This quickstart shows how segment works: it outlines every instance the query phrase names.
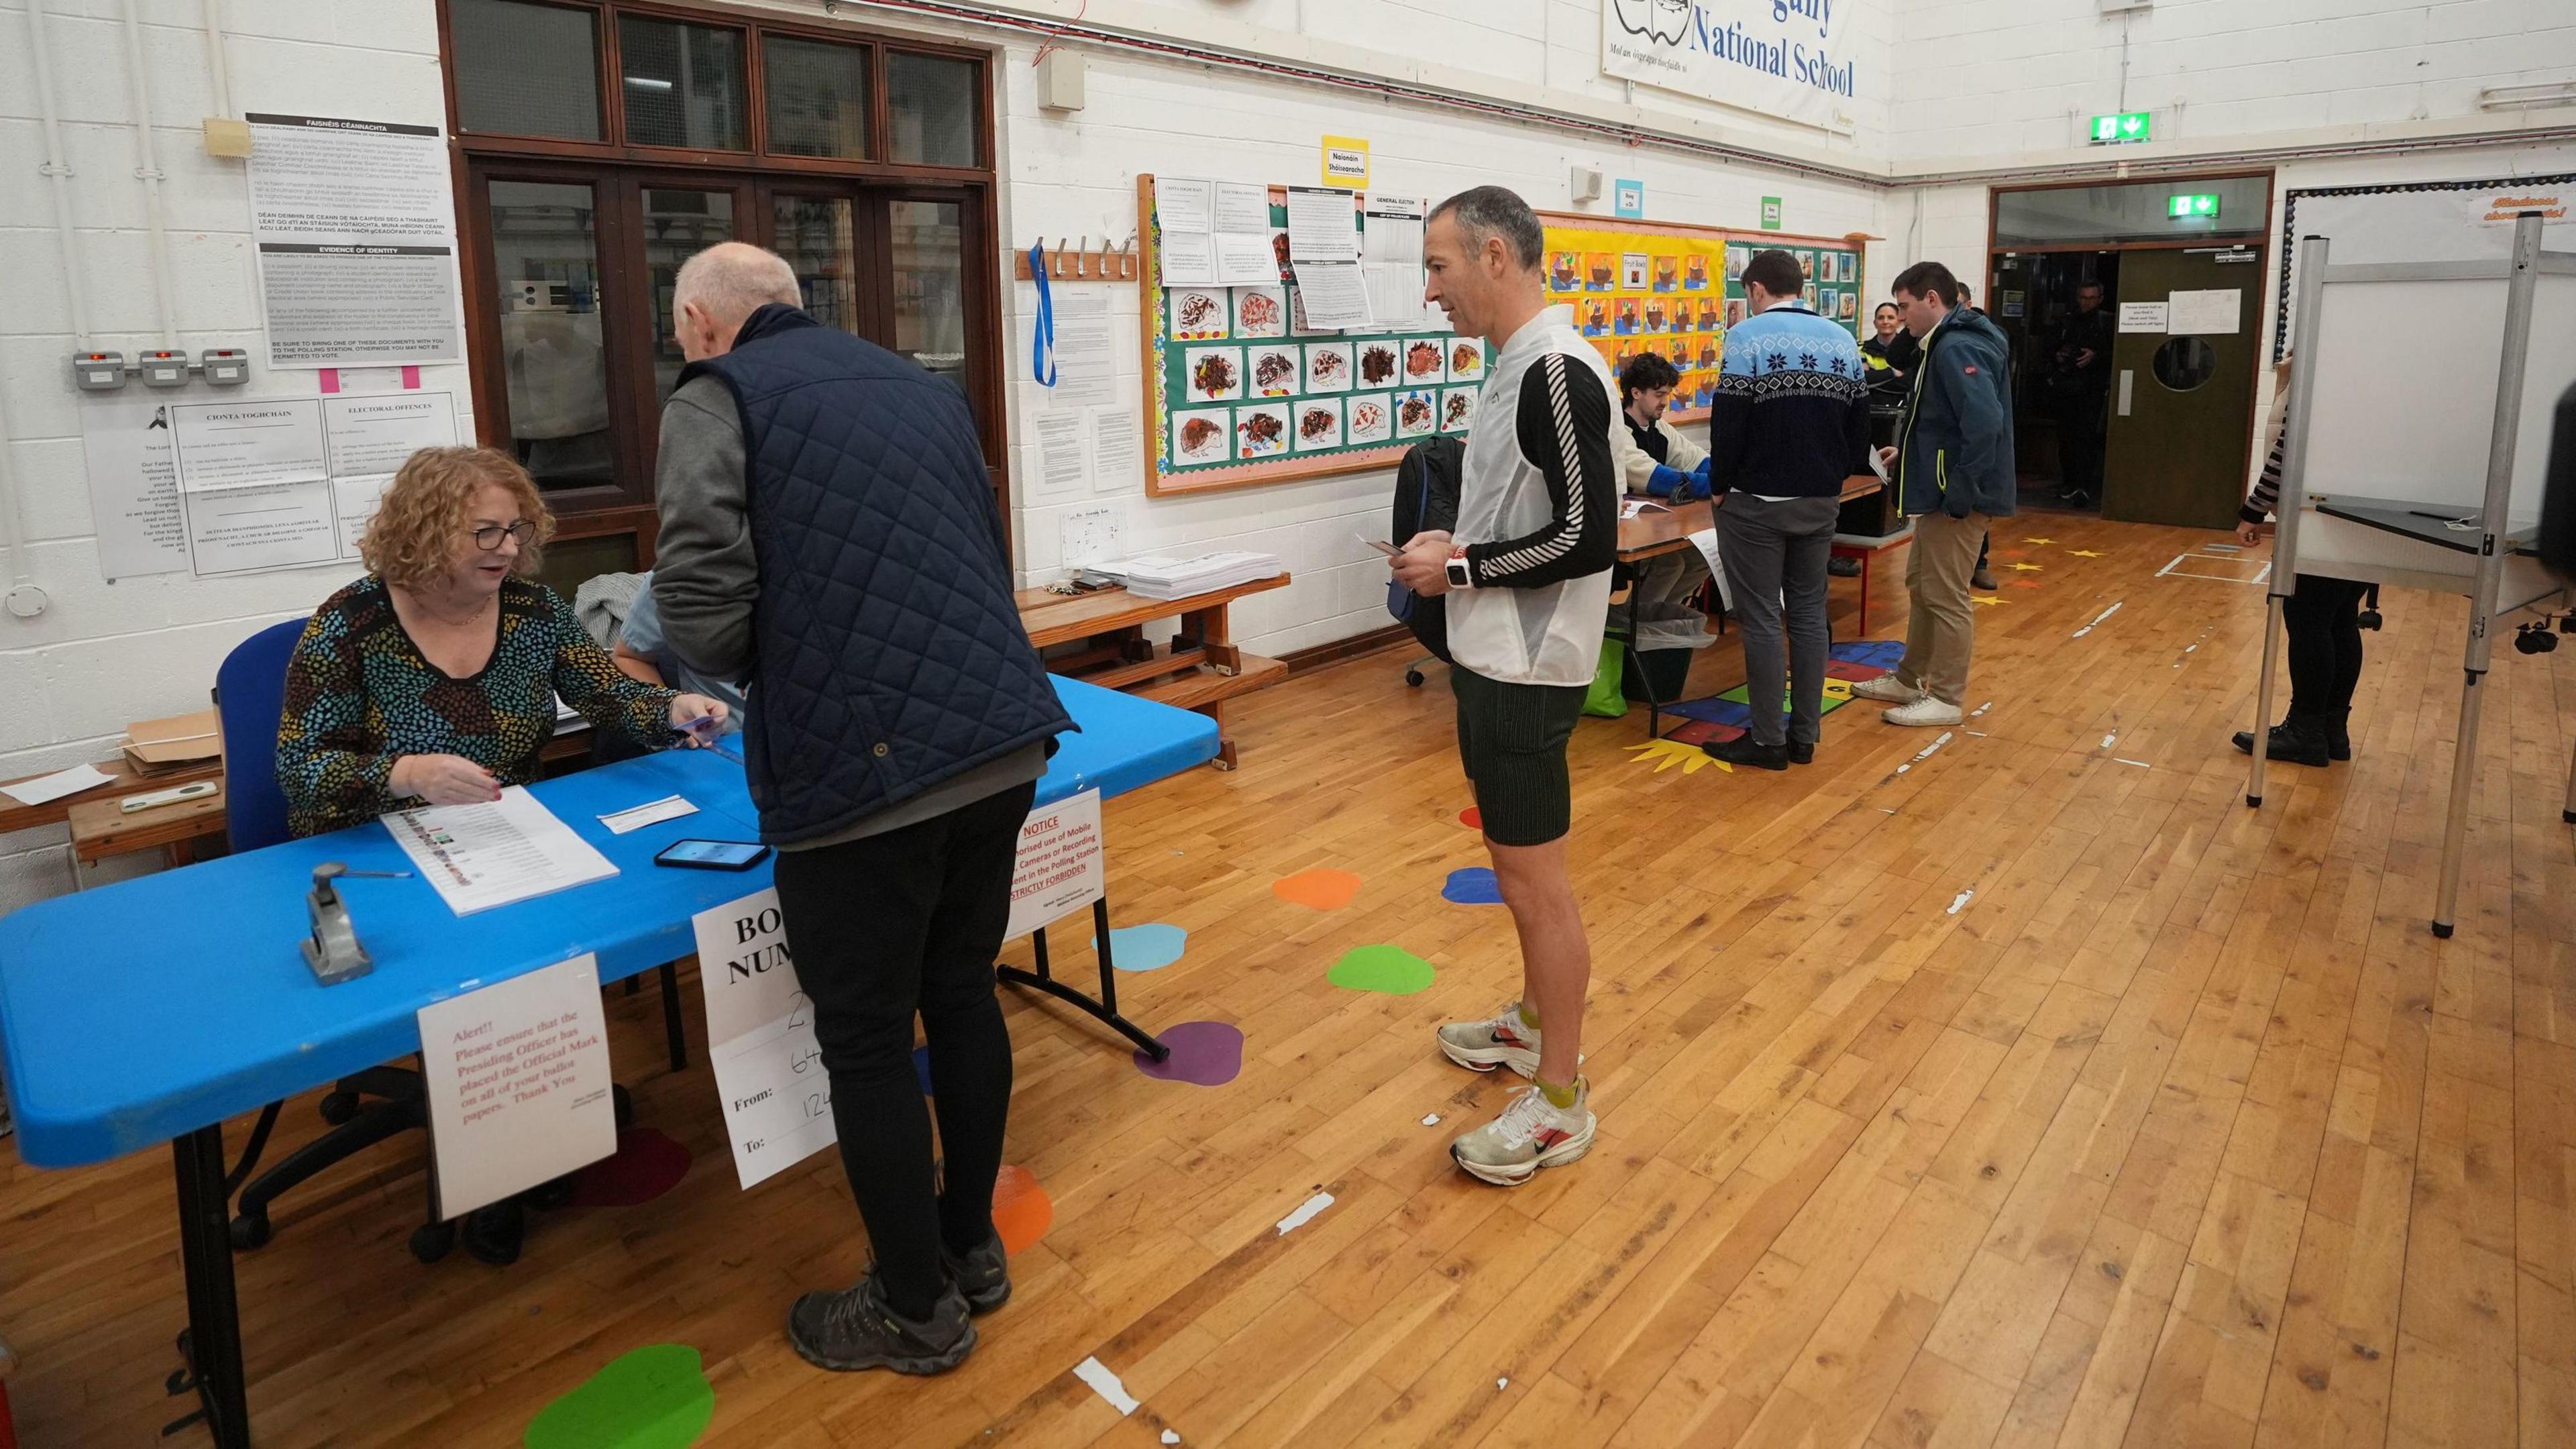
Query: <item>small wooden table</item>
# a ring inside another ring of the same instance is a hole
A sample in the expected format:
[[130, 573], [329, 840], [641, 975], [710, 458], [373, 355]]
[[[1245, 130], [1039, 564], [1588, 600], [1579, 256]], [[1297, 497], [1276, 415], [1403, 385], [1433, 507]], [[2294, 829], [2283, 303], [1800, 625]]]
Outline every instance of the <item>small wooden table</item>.
[[[1226, 607], [1239, 598], [1288, 586], [1292, 576], [1282, 575], [1204, 594], [1169, 600], [1146, 599], [1118, 586], [1071, 596], [1044, 589], [1019, 591], [1015, 598], [1032, 643], [1039, 648], [1081, 642], [1083, 649], [1045, 661], [1050, 672], [1204, 714], [1217, 722], [1221, 734], [1216, 767], [1230, 771], [1237, 761], [1234, 742], [1224, 734], [1223, 701], [1268, 686], [1286, 677], [1288, 665], [1279, 660], [1245, 653], [1232, 642]], [[1142, 636], [1145, 624], [1178, 617], [1181, 629], [1168, 645], [1158, 646]]]

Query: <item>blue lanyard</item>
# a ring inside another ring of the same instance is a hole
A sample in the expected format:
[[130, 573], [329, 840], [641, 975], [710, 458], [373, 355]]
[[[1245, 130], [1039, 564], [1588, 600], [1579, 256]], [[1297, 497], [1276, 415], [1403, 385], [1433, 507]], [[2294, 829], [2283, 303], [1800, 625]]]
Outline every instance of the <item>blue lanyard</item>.
[[1033, 375], [1037, 382], [1052, 389], [1056, 384], [1055, 335], [1050, 288], [1042, 242], [1033, 243], [1028, 253], [1029, 268], [1037, 290], [1037, 307], [1032, 340]]

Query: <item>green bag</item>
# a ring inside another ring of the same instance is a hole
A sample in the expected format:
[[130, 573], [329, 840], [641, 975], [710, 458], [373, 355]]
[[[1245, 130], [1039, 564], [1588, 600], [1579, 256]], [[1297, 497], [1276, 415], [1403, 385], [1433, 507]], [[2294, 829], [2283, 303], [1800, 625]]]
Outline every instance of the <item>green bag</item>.
[[1582, 709], [1584, 715], [1609, 718], [1623, 718], [1629, 708], [1622, 687], [1625, 653], [1624, 641], [1605, 637], [1594, 679], [1588, 690]]

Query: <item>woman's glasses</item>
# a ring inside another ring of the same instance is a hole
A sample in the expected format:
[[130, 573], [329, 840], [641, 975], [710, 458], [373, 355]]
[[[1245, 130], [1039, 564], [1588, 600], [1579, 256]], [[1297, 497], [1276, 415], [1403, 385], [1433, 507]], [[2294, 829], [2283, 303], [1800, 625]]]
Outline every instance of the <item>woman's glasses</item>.
[[532, 547], [538, 532], [536, 523], [523, 521], [511, 526], [489, 525], [474, 528], [471, 535], [477, 547], [485, 552], [497, 551], [505, 538], [514, 540], [522, 551]]

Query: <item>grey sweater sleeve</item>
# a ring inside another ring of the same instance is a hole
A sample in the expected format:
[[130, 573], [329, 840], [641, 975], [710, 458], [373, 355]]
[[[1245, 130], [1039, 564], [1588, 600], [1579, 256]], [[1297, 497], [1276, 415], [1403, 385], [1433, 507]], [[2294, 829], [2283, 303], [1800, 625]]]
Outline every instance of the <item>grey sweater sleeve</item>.
[[746, 448], [732, 393], [718, 377], [700, 376], [679, 387], [667, 404], [662, 418], [656, 484], [661, 523], [651, 586], [667, 643], [680, 659], [703, 674], [736, 681], [747, 678], [754, 664], [753, 607], [759, 581], [748, 517]]

